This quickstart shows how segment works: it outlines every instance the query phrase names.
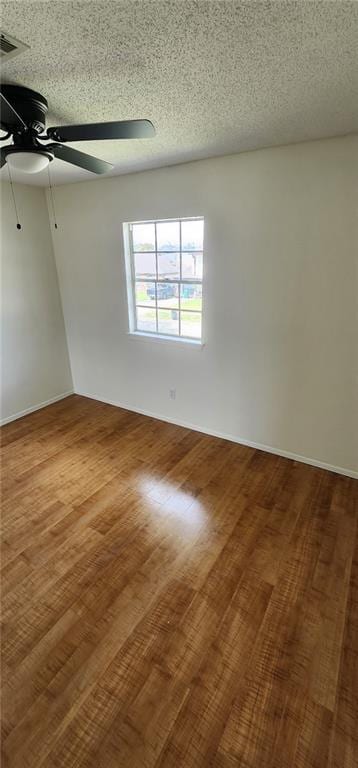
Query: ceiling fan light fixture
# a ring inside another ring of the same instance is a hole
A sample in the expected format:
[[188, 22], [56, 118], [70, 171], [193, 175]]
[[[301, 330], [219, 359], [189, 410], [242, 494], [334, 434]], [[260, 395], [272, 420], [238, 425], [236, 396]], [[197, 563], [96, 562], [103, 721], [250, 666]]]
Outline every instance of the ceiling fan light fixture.
[[45, 169], [49, 163], [49, 156], [40, 152], [32, 152], [28, 151], [24, 152], [18, 151], [20, 152], [12, 152], [7, 155], [6, 161], [11, 170], [19, 171], [27, 173], [37, 173]]

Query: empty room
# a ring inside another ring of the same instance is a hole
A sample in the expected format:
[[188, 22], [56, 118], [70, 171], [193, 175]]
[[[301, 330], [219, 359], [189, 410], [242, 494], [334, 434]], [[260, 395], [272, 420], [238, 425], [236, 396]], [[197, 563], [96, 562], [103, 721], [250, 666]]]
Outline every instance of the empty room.
[[0, 146], [1, 164], [1, 742], [2, 768], [358, 768], [358, 1], [349, 0], [3, 0], [1, 23]]

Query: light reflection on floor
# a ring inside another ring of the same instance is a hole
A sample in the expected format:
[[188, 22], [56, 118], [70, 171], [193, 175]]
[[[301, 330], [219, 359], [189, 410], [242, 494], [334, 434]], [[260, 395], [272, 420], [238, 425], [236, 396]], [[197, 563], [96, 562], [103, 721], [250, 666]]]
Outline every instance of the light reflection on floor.
[[178, 522], [181, 524], [180, 534], [197, 534], [200, 529], [204, 529], [208, 523], [208, 516], [203, 504], [197, 497], [177, 486], [166, 479], [160, 480], [143, 474], [142, 478], [137, 478], [137, 487], [144, 496], [146, 501], [153, 501], [153, 511], [157, 515], [168, 518], [171, 523]]

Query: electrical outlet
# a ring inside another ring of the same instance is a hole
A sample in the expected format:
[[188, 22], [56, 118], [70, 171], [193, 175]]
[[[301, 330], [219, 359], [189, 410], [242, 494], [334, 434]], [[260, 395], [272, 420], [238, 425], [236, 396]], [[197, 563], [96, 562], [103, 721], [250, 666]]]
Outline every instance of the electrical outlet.
[[176, 398], [176, 389], [169, 389], [169, 397], [171, 400], [175, 400]]

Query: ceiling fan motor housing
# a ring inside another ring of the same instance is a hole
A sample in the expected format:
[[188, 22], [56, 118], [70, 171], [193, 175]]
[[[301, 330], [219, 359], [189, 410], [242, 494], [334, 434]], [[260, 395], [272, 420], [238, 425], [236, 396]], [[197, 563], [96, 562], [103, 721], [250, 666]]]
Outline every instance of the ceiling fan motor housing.
[[[4, 96], [21, 116], [28, 128], [36, 134], [41, 134], [45, 130], [46, 122], [46, 114], [48, 110], [48, 104], [46, 99], [40, 94], [30, 89], [20, 86], [2, 84], [1, 89]], [[6, 116], [2, 115], [1, 120], [1, 125], [2, 129], [8, 132], [15, 133], [19, 131], [18, 124], [6, 122]]]

